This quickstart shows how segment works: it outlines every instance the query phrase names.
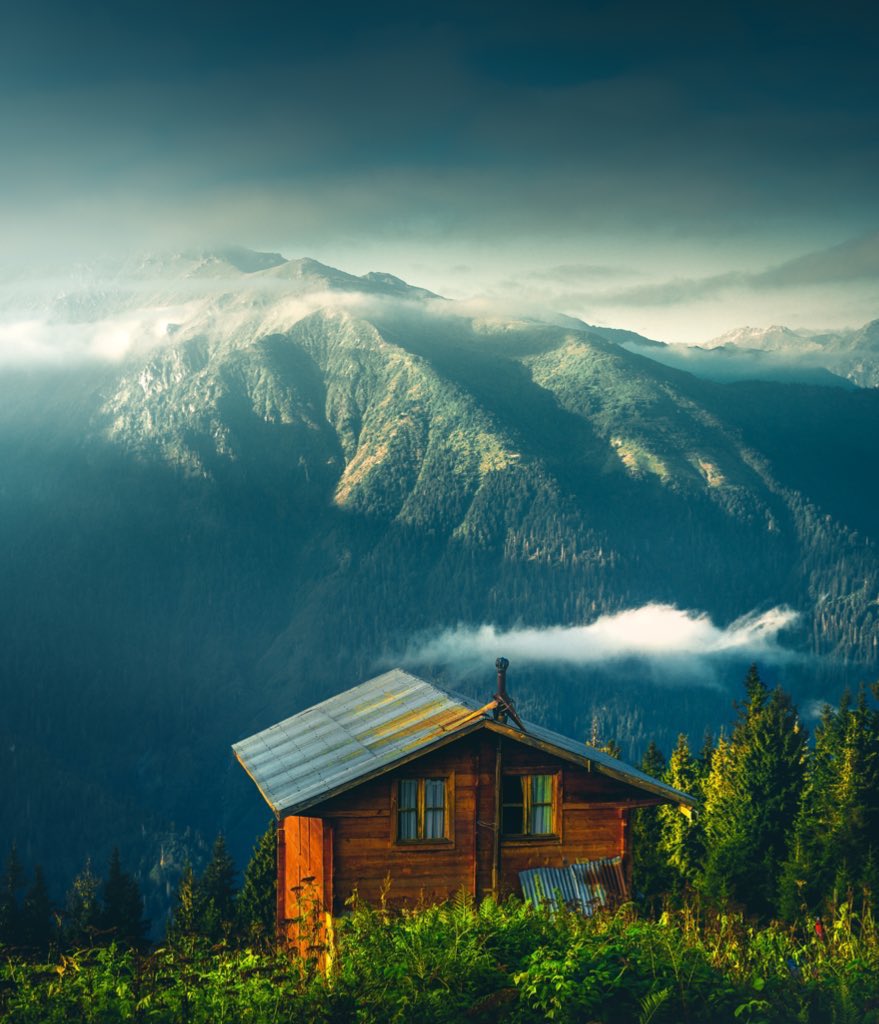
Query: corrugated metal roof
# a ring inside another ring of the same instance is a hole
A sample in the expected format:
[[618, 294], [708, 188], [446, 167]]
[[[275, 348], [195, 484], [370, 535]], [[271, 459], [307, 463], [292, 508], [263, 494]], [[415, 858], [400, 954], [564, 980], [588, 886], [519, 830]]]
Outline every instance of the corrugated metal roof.
[[470, 724], [475, 728], [481, 723], [481, 716], [472, 717], [480, 705], [464, 697], [451, 694], [397, 668], [331, 698], [233, 745], [233, 750], [275, 812], [301, 810], [365, 777], [377, 774], [436, 744], [441, 744]]
[[397, 668], [311, 707], [232, 746], [237, 757], [276, 813], [297, 813], [368, 778], [380, 774], [458, 736], [485, 726], [519, 740], [552, 746], [558, 754], [585, 764], [592, 763], [600, 770], [668, 799], [693, 805], [694, 799], [585, 744], [524, 721], [526, 733], [492, 720], [489, 710], [471, 699], [431, 684]]

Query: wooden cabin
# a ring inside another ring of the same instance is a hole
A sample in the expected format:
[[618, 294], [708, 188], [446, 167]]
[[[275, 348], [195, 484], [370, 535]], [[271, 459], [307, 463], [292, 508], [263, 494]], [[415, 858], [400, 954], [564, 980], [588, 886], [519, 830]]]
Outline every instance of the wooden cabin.
[[505, 689], [506, 660], [498, 659], [498, 692], [484, 705], [396, 669], [327, 700], [234, 745], [234, 752], [278, 818], [278, 921], [282, 929], [301, 916], [304, 893], [329, 915], [342, 913], [351, 894], [376, 903], [389, 883], [386, 898], [394, 905], [446, 900], [462, 888], [477, 898], [521, 892], [520, 873], [532, 868], [561, 868], [602, 858], [621, 857], [623, 888], [629, 886], [631, 858], [628, 823], [633, 809], [672, 801], [686, 810], [696, 802], [689, 796], [579, 741], [519, 719]]

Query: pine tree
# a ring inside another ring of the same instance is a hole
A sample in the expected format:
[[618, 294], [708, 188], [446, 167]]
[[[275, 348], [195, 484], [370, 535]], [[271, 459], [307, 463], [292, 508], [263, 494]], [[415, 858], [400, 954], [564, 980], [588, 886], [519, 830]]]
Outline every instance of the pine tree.
[[176, 944], [194, 937], [198, 933], [199, 915], [197, 885], [191, 863], [187, 860], [184, 866], [176, 894], [176, 904], [168, 927], [167, 936], [170, 942]]
[[[670, 871], [669, 890], [672, 895], [679, 897], [696, 883], [704, 857], [704, 833], [699, 815], [683, 809], [677, 805], [664, 805], [658, 809], [660, 829], [659, 846]], [[700, 802], [703, 798], [703, 764], [709, 764], [711, 757], [703, 744], [703, 756], [697, 761], [692, 757], [687, 736], [681, 732], [669, 761], [664, 780], [670, 785], [693, 796]]]
[[236, 869], [227, 849], [224, 837], [221, 832], [214, 842], [211, 859], [197, 885], [197, 931], [213, 942], [217, 942], [224, 938], [228, 938], [234, 928], [235, 920], [235, 883]]
[[103, 886], [102, 904], [99, 916], [99, 925], [104, 937], [127, 947], [139, 948], [144, 945], [149, 929], [149, 922], [144, 919], [144, 904], [138, 884], [133, 876], [123, 871], [118, 848], [114, 847], [109, 864], [107, 877]]
[[31, 953], [42, 959], [48, 955], [53, 936], [53, 928], [49, 895], [41, 866], [37, 865], [34, 871], [34, 879], [24, 898], [21, 916], [21, 925], [22, 945]]
[[710, 730], [706, 729], [703, 738], [703, 743], [696, 760], [697, 773], [700, 780], [704, 780], [707, 776], [710, 770], [715, 747], [714, 738]]
[[705, 783], [704, 823], [707, 849], [705, 867], [700, 883], [711, 900], [721, 903], [731, 900], [763, 918], [777, 911], [781, 869], [802, 791], [807, 737], [788, 694], [777, 687], [771, 692], [762, 681], [753, 664], [745, 681], [747, 699], [740, 709], [730, 742], [720, 741], [713, 755], [711, 769]]
[[843, 696], [837, 711], [825, 705], [815, 737], [815, 749], [810, 759], [806, 784], [795, 824], [789, 860], [785, 865], [782, 881], [782, 914], [791, 921], [805, 910], [816, 914], [827, 909], [829, 903], [840, 903], [851, 892], [866, 893], [875, 898], [878, 881], [876, 867], [879, 862], [879, 713], [870, 708], [862, 685], [854, 708], [848, 691]]
[[25, 882], [24, 868], [19, 860], [15, 843], [10, 845], [0, 896], [0, 946], [17, 947], [23, 945], [21, 910], [19, 892], [23, 889]]
[[593, 712], [589, 744], [595, 749], [616, 759], [620, 759], [622, 755], [622, 751], [619, 744], [616, 740], [612, 739], [605, 741], [601, 738], [599, 716], [597, 712]]
[[236, 901], [238, 932], [247, 943], [270, 944], [275, 939], [277, 908], [277, 827], [275, 821], [271, 820], [265, 832], [254, 847], [253, 853], [245, 871], [241, 890]]
[[742, 809], [739, 778], [741, 770], [730, 741], [721, 734], [712, 754], [711, 767], [703, 783], [704, 796], [702, 821], [705, 838], [706, 851], [704, 863], [698, 877], [698, 886], [718, 904], [723, 904], [736, 896], [736, 887], [733, 878], [737, 862], [748, 841], [747, 827]]
[[100, 904], [99, 899], [100, 880], [91, 868], [91, 860], [87, 859], [84, 868], [76, 877], [66, 895], [65, 904], [63, 936], [65, 945], [71, 949], [81, 949], [91, 947], [94, 943], [99, 927]]
[[[632, 869], [632, 884], [634, 892], [643, 899], [646, 905], [655, 912], [668, 888], [670, 880], [670, 875], [666, 860], [660, 847], [661, 826], [658, 814], [659, 806], [638, 808], [632, 815], [631, 847], [633, 852]], [[660, 780], [665, 773], [665, 757], [652, 740], [642, 759], [641, 768], [645, 773]]]

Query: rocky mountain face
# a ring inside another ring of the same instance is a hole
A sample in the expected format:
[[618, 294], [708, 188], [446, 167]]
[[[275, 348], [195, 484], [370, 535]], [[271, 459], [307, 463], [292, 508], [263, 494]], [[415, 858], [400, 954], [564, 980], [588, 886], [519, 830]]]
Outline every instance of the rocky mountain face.
[[[872, 472], [879, 391], [774, 381], [717, 382], [663, 364], [623, 339], [585, 325], [462, 316], [452, 304], [387, 274], [349, 275], [309, 260], [230, 250], [138, 261], [123, 268], [83, 271], [74, 286], [17, 287], [29, 323], [53, 358], [7, 363], [0, 373], [0, 629], [0, 770], [9, 782], [0, 805], [0, 836], [15, 837], [24, 855], [70, 874], [89, 851], [100, 859], [114, 842], [136, 851], [158, 905], [183, 857], [223, 825], [242, 849], [266, 817], [229, 754], [229, 743], [365, 678], [417, 637], [460, 624], [584, 624], [603, 614], [656, 601], [703, 612], [722, 625], [752, 610], [787, 604], [802, 616], [787, 643], [799, 653], [787, 671], [803, 698], [829, 695], [877, 668], [879, 487]], [[654, 685], [637, 672], [521, 669], [513, 686], [528, 716], [585, 735], [595, 719], [635, 757], [652, 735], [667, 745], [678, 730], [720, 725], [729, 708], [730, 691], [688, 687], [665, 691], [658, 709]], [[446, 664], [414, 666], [481, 694], [492, 686], [490, 664], [480, 678], [461, 678]], [[125, 332], [115, 361], [100, 360], [91, 342], [110, 330]], [[77, 360], [63, 359], [63, 338], [76, 336]], [[15, 305], [8, 287], [1, 304], [7, 322]]]

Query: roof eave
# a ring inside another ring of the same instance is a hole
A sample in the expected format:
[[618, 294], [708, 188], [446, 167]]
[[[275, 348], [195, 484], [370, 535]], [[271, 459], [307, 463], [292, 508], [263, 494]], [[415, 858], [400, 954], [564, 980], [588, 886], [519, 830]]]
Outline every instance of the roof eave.
[[251, 771], [247, 764], [240, 755], [234, 744], [231, 748], [236, 759], [256, 787], [263, 798], [277, 818], [281, 818], [281, 813], [275, 804], [269, 798], [261, 785]]
[[652, 783], [632, 776], [622, 770], [617, 770], [596, 760], [590, 759], [585, 752], [581, 755], [557, 746], [502, 723], [492, 720], [485, 720], [484, 724], [489, 730], [589, 769], [594, 770], [639, 789], [645, 790], [665, 801], [696, 807], [698, 802], [690, 795], [666, 786], [658, 782]]
[[582, 755], [558, 746], [489, 717], [474, 718], [468, 715], [460, 727], [451, 730], [435, 740], [385, 764], [311, 797], [282, 806], [274, 804], [237, 750], [237, 744], [232, 747], [235, 756], [277, 818], [301, 813], [447, 745], [482, 728], [591, 770], [595, 770], [628, 785], [652, 794], [659, 800], [696, 808], [699, 804], [693, 797], [674, 788], [633, 777], [623, 770], [618, 770], [597, 760], [591, 759], [585, 751]]

